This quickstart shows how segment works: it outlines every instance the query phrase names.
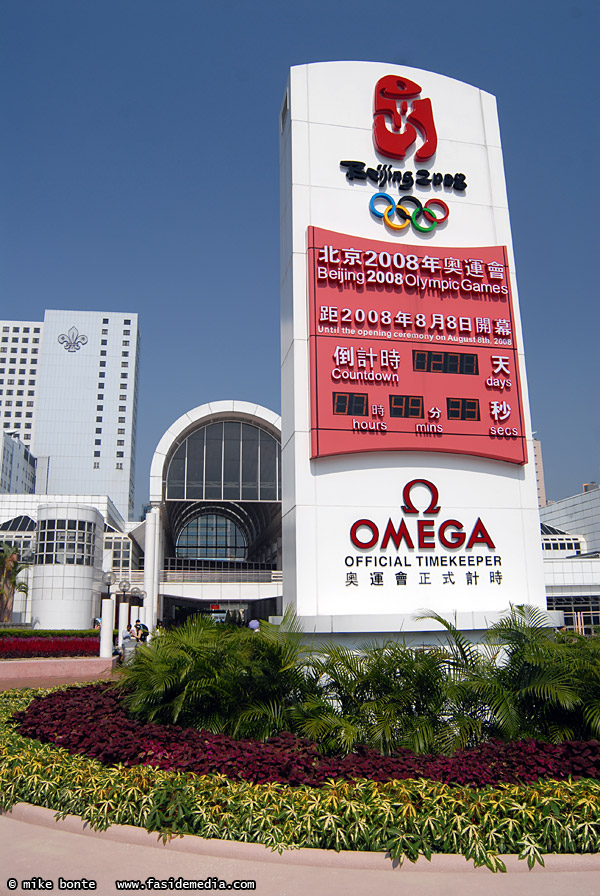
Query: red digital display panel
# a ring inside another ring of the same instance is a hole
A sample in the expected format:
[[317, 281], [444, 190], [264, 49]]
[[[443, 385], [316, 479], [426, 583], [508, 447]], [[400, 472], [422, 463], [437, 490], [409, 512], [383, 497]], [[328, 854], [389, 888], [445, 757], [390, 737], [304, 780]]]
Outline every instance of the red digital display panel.
[[397, 450], [449, 452], [481, 456], [524, 465], [527, 459], [508, 264], [505, 247], [451, 248], [392, 244], [309, 227], [308, 238], [311, 375], [311, 441], [313, 457], [368, 451]]

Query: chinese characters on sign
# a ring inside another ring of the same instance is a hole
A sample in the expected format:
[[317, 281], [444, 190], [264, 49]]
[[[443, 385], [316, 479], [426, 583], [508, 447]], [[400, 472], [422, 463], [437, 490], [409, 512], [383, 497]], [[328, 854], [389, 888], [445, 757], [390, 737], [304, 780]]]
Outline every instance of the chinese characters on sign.
[[312, 457], [365, 451], [406, 450], [449, 452], [483, 456], [521, 464], [527, 462], [508, 266], [504, 247], [446, 248], [398, 245], [309, 228], [309, 249]]
[[475, 571], [468, 571], [459, 573], [452, 571], [445, 572], [415, 571], [412, 575], [403, 571], [399, 572], [368, 572], [364, 571], [358, 572], [346, 572], [345, 585], [359, 587], [359, 585], [382, 586], [389, 583], [399, 586], [405, 586], [409, 584], [409, 575], [411, 579], [410, 584], [422, 585], [453, 586], [459, 584], [461, 580], [465, 582], [466, 586], [478, 587], [480, 579], [487, 580], [492, 584], [501, 585], [503, 577], [501, 570], [493, 570], [486, 574]]

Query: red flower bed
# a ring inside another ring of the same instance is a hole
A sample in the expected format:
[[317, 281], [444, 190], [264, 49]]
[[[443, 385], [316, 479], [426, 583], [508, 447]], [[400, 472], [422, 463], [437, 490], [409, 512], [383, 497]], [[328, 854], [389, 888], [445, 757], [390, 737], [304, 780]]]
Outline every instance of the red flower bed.
[[36, 657], [95, 656], [99, 656], [99, 638], [66, 636], [68, 637], [54, 636], [56, 637], [6, 637], [0, 638], [0, 659]]
[[404, 750], [390, 757], [383, 757], [374, 750], [362, 749], [344, 757], [323, 757], [313, 742], [285, 733], [264, 743], [168, 725], [157, 725], [135, 721], [126, 712], [122, 694], [109, 685], [103, 684], [70, 689], [34, 699], [27, 709], [14, 716], [20, 734], [61, 746], [72, 752], [92, 757], [106, 764], [122, 763], [127, 766], [145, 764], [164, 769], [187, 771], [199, 774], [221, 773], [232, 779], [242, 779], [255, 783], [280, 782], [295, 785], [319, 786], [329, 779], [351, 779], [363, 778], [379, 781], [422, 777], [457, 784], [477, 786], [532, 782], [539, 779], [600, 778], [600, 745], [597, 741], [550, 744], [533, 741], [509, 742], [493, 741], [457, 752], [452, 757], [420, 755]]

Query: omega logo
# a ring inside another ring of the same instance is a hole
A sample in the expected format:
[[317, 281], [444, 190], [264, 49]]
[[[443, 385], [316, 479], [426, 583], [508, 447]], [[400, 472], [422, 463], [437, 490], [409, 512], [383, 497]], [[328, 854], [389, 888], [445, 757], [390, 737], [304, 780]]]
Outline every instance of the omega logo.
[[[477, 545], [486, 545], [490, 550], [495, 550], [495, 546], [480, 517], [475, 523], [468, 538], [463, 523], [455, 519], [447, 519], [440, 523], [436, 531], [435, 520], [417, 519], [416, 532], [411, 533], [404, 518], [397, 527], [390, 517], [380, 540], [380, 529], [374, 521], [364, 518], [354, 522], [350, 530], [350, 538], [355, 548], [367, 550], [372, 548], [380, 541], [380, 550], [386, 550], [391, 541], [398, 551], [403, 541], [407, 548], [414, 549], [415, 543], [419, 549], [431, 549], [436, 547], [436, 539], [444, 547], [455, 550], [464, 546], [469, 549]], [[430, 491], [430, 501], [428, 507], [422, 512], [424, 516], [435, 516], [440, 512], [438, 488], [431, 481], [423, 479], [415, 479], [406, 484], [403, 490], [403, 505], [400, 510], [406, 515], [419, 515], [419, 510], [415, 507], [411, 497], [411, 491], [415, 485], [424, 485]]]

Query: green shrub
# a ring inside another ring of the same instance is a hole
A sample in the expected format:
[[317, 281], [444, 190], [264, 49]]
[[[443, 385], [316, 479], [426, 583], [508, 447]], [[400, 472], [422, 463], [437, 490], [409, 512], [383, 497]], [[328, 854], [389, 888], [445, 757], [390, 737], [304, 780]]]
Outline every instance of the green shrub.
[[260, 634], [244, 628], [219, 624], [207, 617], [195, 616], [180, 627], [163, 633], [138, 649], [133, 659], [123, 667], [123, 684], [128, 694], [128, 707], [134, 715], [151, 721], [173, 723], [241, 736], [265, 738], [276, 732], [294, 725], [293, 716], [314, 689], [314, 683], [307, 677], [303, 664], [304, 650], [299, 636], [265, 625]]
[[262, 623], [260, 632], [223, 626], [199, 617], [143, 646], [124, 673], [130, 708], [140, 719], [176, 723], [244, 737], [266, 738], [287, 730], [313, 739], [324, 752], [350, 751], [358, 745], [371, 746], [386, 755], [405, 747], [421, 753], [449, 753], [495, 738], [506, 740], [534, 739], [556, 743], [566, 740], [586, 740], [600, 736], [600, 639], [552, 632], [547, 616], [536, 608], [513, 607], [505, 618], [488, 630], [482, 645], [476, 645], [437, 614], [428, 614], [445, 627], [438, 646], [419, 649], [393, 642], [380, 646], [367, 646], [359, 652], [333, 644], [312, 652], [305, 646], [292, 616], [287, 616], [280, 627]]

